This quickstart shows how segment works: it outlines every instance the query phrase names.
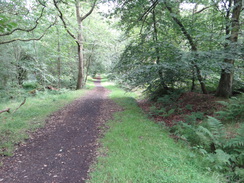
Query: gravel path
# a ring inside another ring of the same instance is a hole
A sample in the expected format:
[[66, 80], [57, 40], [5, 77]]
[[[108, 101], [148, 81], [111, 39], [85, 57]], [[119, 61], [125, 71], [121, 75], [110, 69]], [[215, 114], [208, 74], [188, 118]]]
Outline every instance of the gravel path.
[[47, 125], [43, 128], [32, 134], [27, 142], [19, 147], [16, 151], [14, 157], [7, 157], [3, 159], [3, 165], [0, 169], [0, 183], [77, 183], [84, 182], [88, 177], [89, 169], [96, 156], [96, 149], [99, 145], [97, 141], [100, 136], [101, 136], [107, 120], [111, 119], [112, 113], [121, 110], [116, 104], [107, 97], [109, 92], [108, 90], [101, 86], [99, 81], [96, 82], [96, 87], [85, 96], [78, 99], [61, 110], [56, 112], [47, 119]]

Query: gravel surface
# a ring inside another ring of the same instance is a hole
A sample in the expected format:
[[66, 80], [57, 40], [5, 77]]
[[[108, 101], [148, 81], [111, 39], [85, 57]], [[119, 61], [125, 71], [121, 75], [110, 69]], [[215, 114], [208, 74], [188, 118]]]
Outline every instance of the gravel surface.
[[47, 123], [45, 127], [40, 129], [34, 133], [30, 134], [30, 139], [28, 140], [17, 149], [13, 157], [5, 157], [1, 159], [4, 165], [0, 167], [0, 183], [77, 183], [84, 182], [88, 177], [89, 169], [96, 156], [96, 150], [99, 146], [98, 139], [102, 134], [104, 132], [105, 122], [112, 118], [112, 114], [117, 111], [122, 110], [112, 100], [108, 99], [108, 95], [109, 91], [100, 85], [100, 81], [95, 81], [96, 87], [84, 96], [76, 100], [62, 109], [53, 114], [47, 119]]

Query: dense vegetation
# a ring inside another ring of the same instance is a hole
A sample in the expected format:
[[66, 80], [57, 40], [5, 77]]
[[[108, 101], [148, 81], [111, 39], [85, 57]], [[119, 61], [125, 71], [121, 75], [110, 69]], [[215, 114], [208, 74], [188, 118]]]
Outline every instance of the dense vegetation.
[[[14, 98], [18, 94], [17, 89], [35, 89], [44, 88], [50, 85], [59, 88], [69, 88], [71, 89], [83, 87], [86, 80], [87, 75], [104, 72], [109, 70], [113, 62], [119, 57], [120, 47], [118, 40], [119, 35], [118, 31], [113, 30], [101, 15], [99, 8], [91, 9], [97, 5], [91, 2], [87, 2], [71, 1], [64, 2], [60, 1], [34, 1], [1, 1], [0, 18], [0, 52], [1, 56], [0, 61], [0, 80], [1, 98], [6, 96]], [[76, 9], [81, 12], [85, 12], [83, 15], [75, 16]], [[81, 24], [75, 19], [80, 19], [84, 16]], [[92, 14], [87, 14], [92, 10]], [[76, 47], [82, 47], [80, 50]], [[16, 93], [12, 94], [13, 90]]]
[[131, 41], [124, 52], [117, 66], [117, 72], [123, 75], [122, 80], [127, 82], [130, 88], [146, 88], [150, 93], [158, 90], [163, 94], [169, 90], [185, 88], [192, 91], [200, 90], [204, 93], [213, 92], [222, 97], [228, 97], [232, 95], [232, 86], [236, 90], [243, 90], [243, 39], [243, 18], [241, 1], [176, 1], [152, 1], [143, 0], [139, 1], [119, 1], [119, 7], [116, 12], [121, 16], [121, 26], [126, 32]]

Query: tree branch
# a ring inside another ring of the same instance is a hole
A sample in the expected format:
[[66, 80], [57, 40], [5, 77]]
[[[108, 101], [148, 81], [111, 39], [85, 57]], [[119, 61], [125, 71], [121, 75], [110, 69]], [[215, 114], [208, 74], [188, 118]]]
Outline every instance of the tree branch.
[[97, 0], [95, 0], [89, 12], [83, 16], [82, 16], [80, 20], [81, 22], [89, 16], [93, 11], [96, 5]]
[[56, 9], [57, 9], [59, 13], [59, 17], [61, 20], [67, 33], [78, 43], [78, 41], [74, 34], [69, 30], [67, 25], [64, 19], [63, 13], [62, 12], [58, 6], [58, 2], [55, 1], [57, 0], [53, 0], [54, 5]]
[[214, 5], [205, 7], [198, 11], [193, 14], [198, 14], [207, 9], [213, 6]]
[[[177, 17], [173, 16], [171, 16], [173, 20], [177, 23], [183, 33], [189, 42], [190, 46], [191, 46], [191, 50], [193, 51], [197, 51], [197, 48], [193, 40], [193, 39], [186, 29], [182, 23]], [[165, 3], [164, 3], [166, 7], [170, 13], [171, 14], [173, 14], [172, 8], [170, 7]]]
[[5, 36], [10, 35], [16, 31], [20, 31], [29, 32], [33, 31], [38, 25], [39, 24], [39, 20], [40, 20], [44, 13], [45, 6], [44, 6], [41, 11], [41, 12], [40, 16], [36, 19], [35, 24], [32, 28], [27, 29], [17, 28], [12, 30], [12, 31], [2, 34], [0, 34], [0, 36]]
[[12, 113], [13, 114], [23, 105], [24, 105], [26, 101], [26, 97], [23, 102], [19, 105], [20, 106], [16, 108]]
[[146, 16], [155, 8], [158, 3], [158, 0], [154, 1], [156, 2], [152, 2], [154, 3], [148, 8], [146, 12], [143, 13], [143, 14], [139, 19], [140, 22], [144, 17], [145, 16]]
[[14, 39], [6, 41], [0, 42], [0, 45], [3, 44], [11, 43], [17, 41], [21, 41], [26, 42], [34, 40], [34, 41], [41, 40], [45, 35], [48, 29], [52, 27], [56, 22], [56, 19], [53, 24], [49, 25], [45, 30], [44, 32], [40, 37], [36, 38], [25, 39], [19, 38]]

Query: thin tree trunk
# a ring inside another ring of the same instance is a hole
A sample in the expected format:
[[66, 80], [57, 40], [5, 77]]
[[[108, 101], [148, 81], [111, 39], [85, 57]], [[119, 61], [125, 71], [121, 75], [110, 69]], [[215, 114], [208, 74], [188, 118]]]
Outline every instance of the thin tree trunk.
[[58, 54], [57, 65], [58, 79], [58, 88], [61, 88], [61, 64], [60, 49], [60, 36], [58, 28], [57, 27], [58, 41], [58, 46], [57, 50]]
[[[154, 42], [156, 45], [156, 55], [157, 53], [156, 62], [158, 66], [160, 63], [160, 52], [158, 46], [158, 32], [156, 22], [156, 18], [155, 11], [154, 8], [152, 12], [153, 16], [153, 21], [154, 33], [154, 37], [153, 35]], [[165, 82], [164, 83], [163, 73], [161, 69], [160, 70], [159, 68], [158, 73], [160, 80], [160, 82], [164, 89], [167, 90], [169, 89]]]
[[[234, 68], [234, 64], [235, 60], [233, 59], [224, 59], [225, 68], [221, 70], [221, 76], [217, 90], [216, 95], [220, 97], [229, 98], [232, 94], [233, 88]], [[226, 30], [226, 35], [230, 35], [229, 39], [230, 43], [225, 45], [225, 48], [229, 48], [235, 46], [235, 44], [238, 40], [239, 28], [240, 30], [239, 20], [242, 7], [242, 0], [234, 0], [233, 10], [232, 14], [231, 23], [231, 30], [230, 28], [227, 21]], [[227, 19], [229, 14], [229, 13], [227, 10]]]
[[195, 70], [193, 66], [192, 69], [192, 82], [191, 91], [193, 92], [195, 89]]
[[95, 45], [95, 41], [94, 43], [91, 50], [91, 55], [90, 53], [88, 60], [87, 58], [86, 67], [85, 79], [84, 83], [86, 84], [89, 71], [91, 63], [92, 57], [92, 52], [94, 51], [96, 43]]
[[[172, 16], [172, 19], [177, 23], [185, 37], [186, 37], [191, 47], [191, 51], [194, 53], [198, 52], [197, 51], [197, 47], [193, 39], [186, 29], [185, 28], [181, 21], [176, 17], [174, 16]], [[196, 65], [195, 61], [192, 61], [192, 65], [194, 66], [196, 70], [197, 78], [200, 84], [202, 92], [205, 94], [207, 94], [208, 93], [205, 85], [204, 80], [201, 74], [201, 71], [197, 64]], [[167, 5], [166, 2], [164, 3], [166, 7], [171, 14], [173, 13], [172, 8]], [[198, 55], [194, 54], [195, 57]]]

